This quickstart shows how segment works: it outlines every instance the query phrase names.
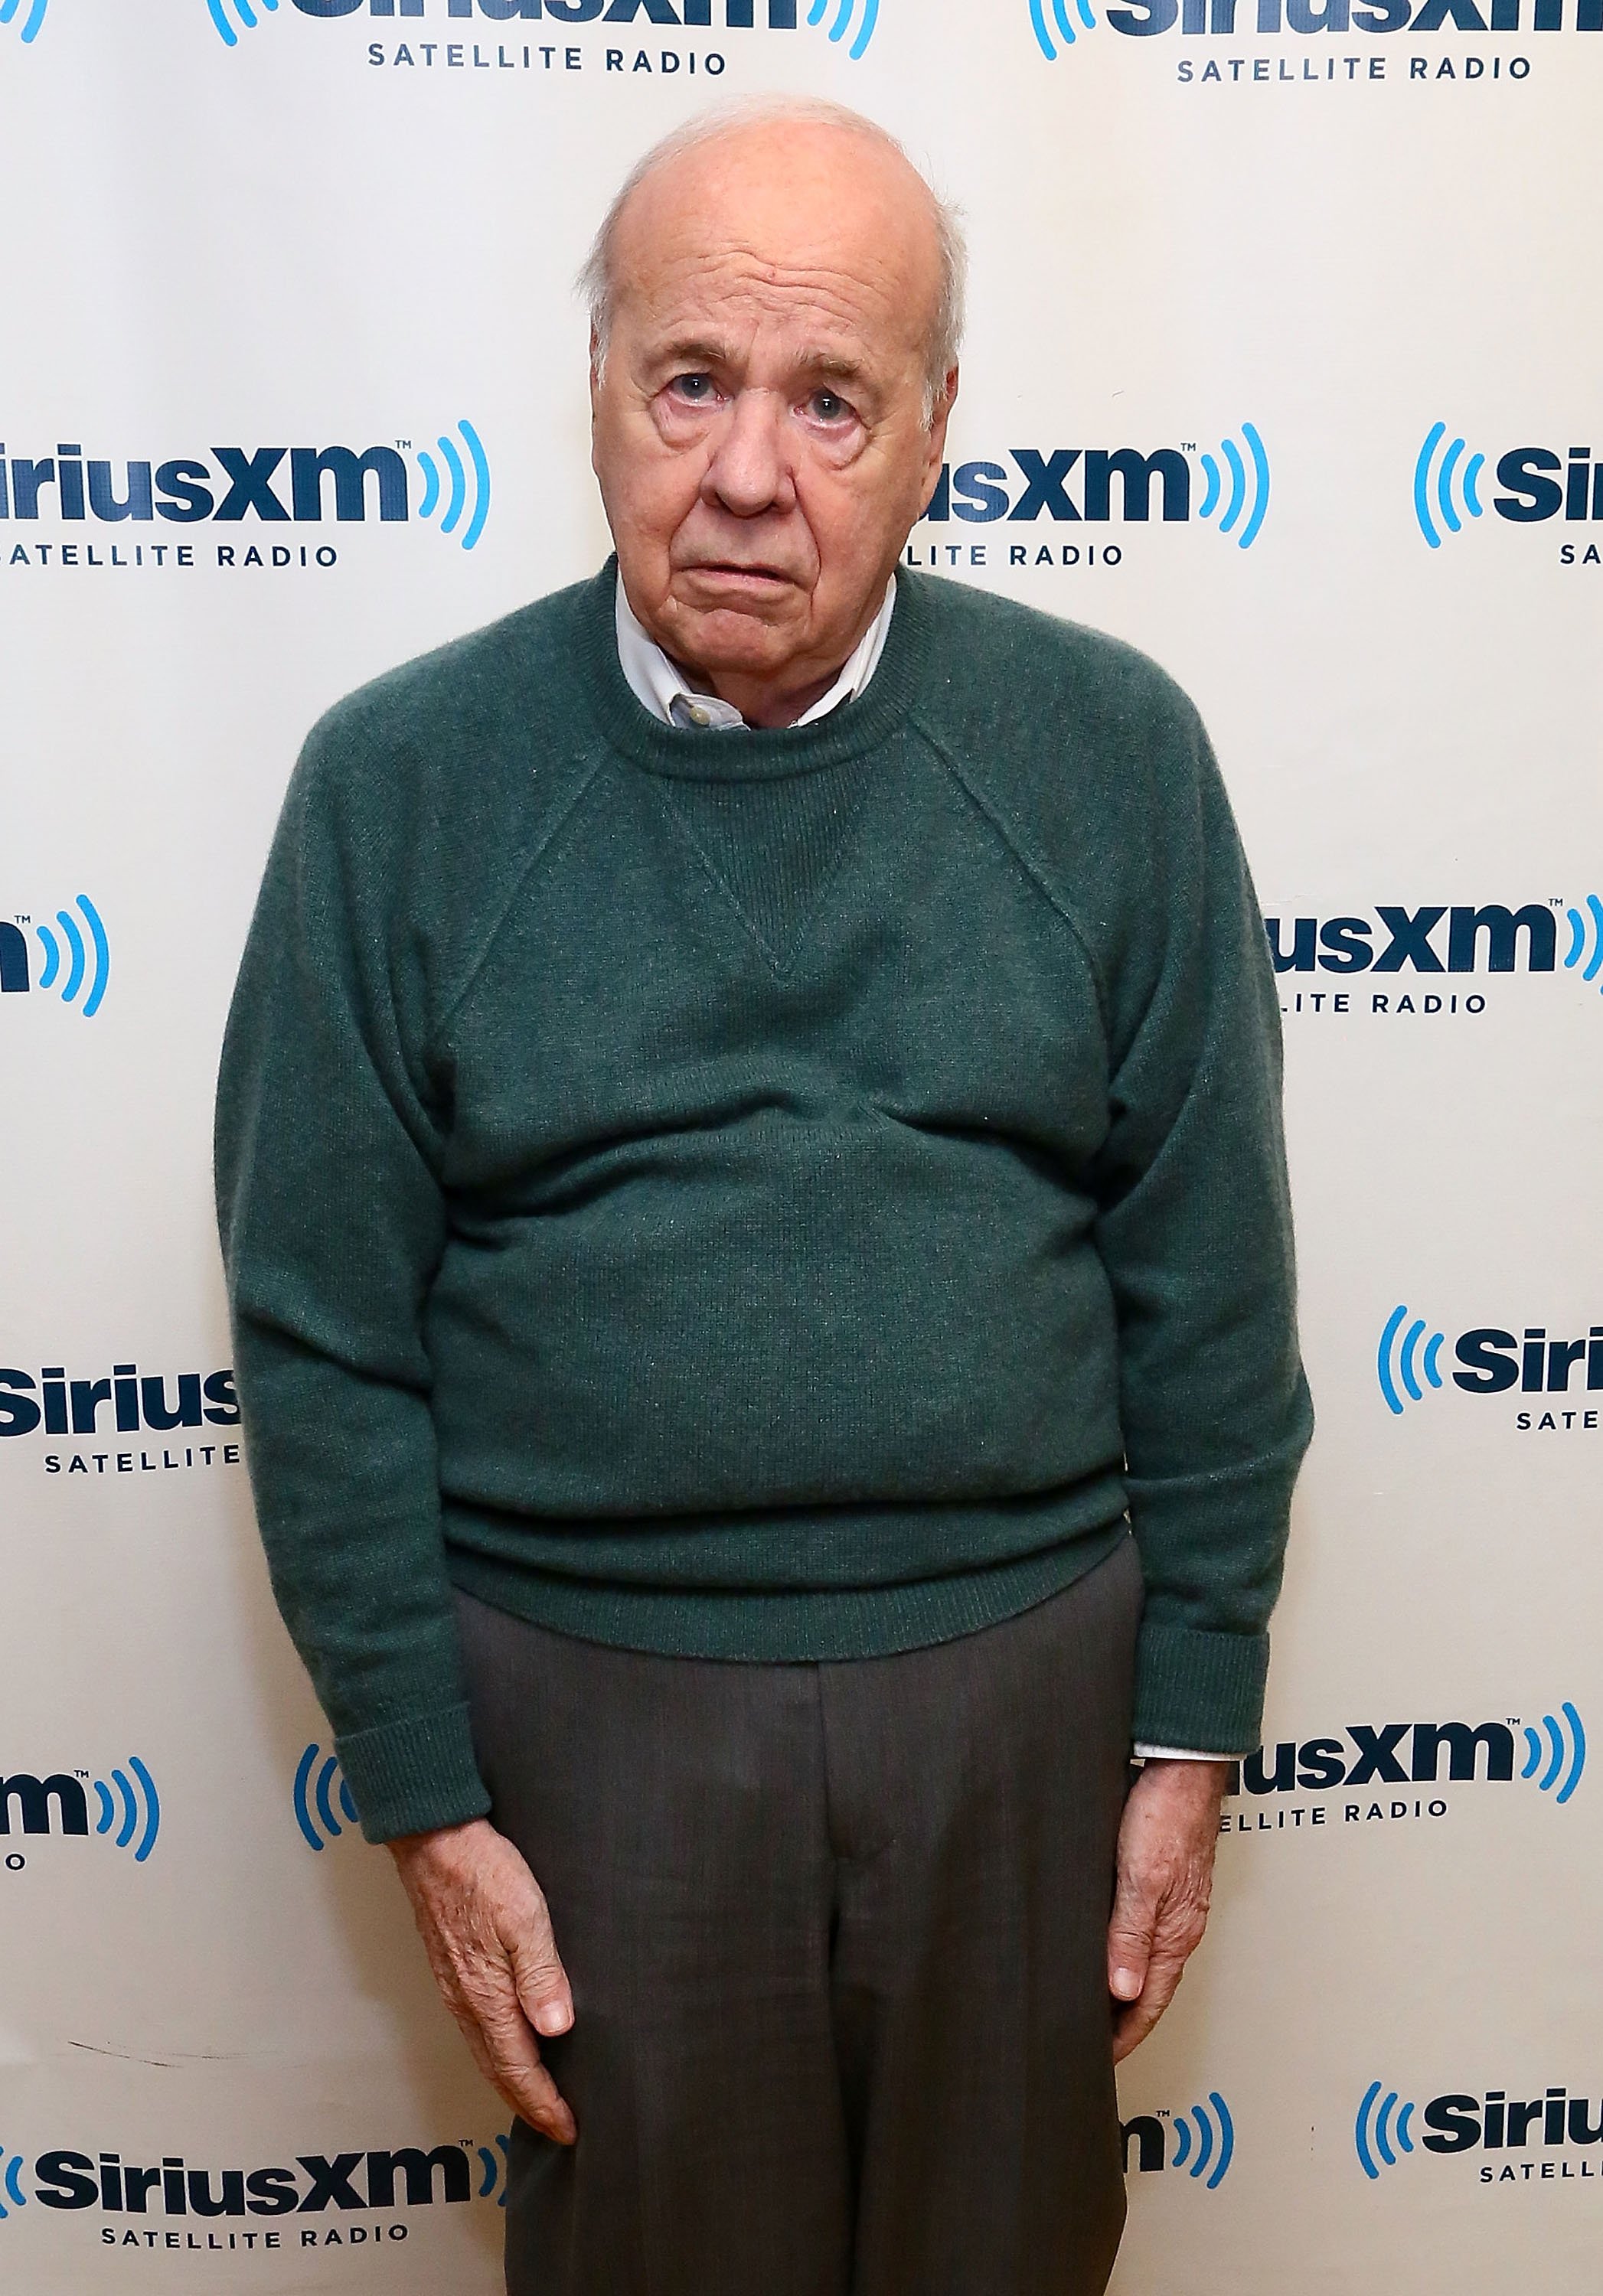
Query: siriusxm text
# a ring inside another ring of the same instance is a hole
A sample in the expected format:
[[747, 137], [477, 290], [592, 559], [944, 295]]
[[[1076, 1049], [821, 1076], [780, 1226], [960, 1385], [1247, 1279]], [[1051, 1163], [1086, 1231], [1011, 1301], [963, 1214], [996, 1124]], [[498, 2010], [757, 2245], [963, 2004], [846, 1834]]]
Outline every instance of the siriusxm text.
[[1373, 0], [1373, 4], [1352, 4], [1352, 0], [1139, 0], [1139, 4], [1109, 7], [1105, 20], [1112, 30], [1131, 37], [1152, 37], [1180, 29], [1182, 35], [1230, 36], [1245, 31], [1262, 36], [1364, 33], [1377, 36], [1408, 30], [1414, 34], [1451, 31], [1476, 33], [1589, 31], [1603, 30], [1603, 0], [1488, 0], [1484, 8], [1476, 0]]
[[[476, 13], [493, 21], [542, 20], [567, 25], [594, 22], [695, 29], [760, 29], [794, 30], [798, 25], [797, 0], [446, 0], [445, 15], [464, 20]], [[341, 18], [365, 10], [374, 17], [423, 18], [428, 0], [292, 0], [301, 12], [316, 18]]]
[[46, 515], [67, 521], [239, 522], [250, 515], [265, 523], [320, 522], [330, 507], [336, 522], [362, 522], [374, 506], [381, 521], [406, 521], [410, 516], [409, 470], [396, 447], [212, 447], [210, 451], [162, 461], [85, 459], [80, 447], [68, 442], [46, 457], [7, 456], [0, 447], [0, 519], [30, 522]]
[[189, 2167], [181, 2156], [168, 2156], [150, 2166], [124, 2161], [117, 2152], [102, 2152], [97, 2158], [75, 2151], [60, 2149], [41, 2154], [34, 2163], [37, 2200], [56, 2210], [99, 2210], [114, 2214], [188, 2216], [214, 2218], [362, 2210], [468, 2202], [473, 2193], [469, 2157], [459, 2144], [444, 2144], [426, 2152], [417, 2147], [297, 2156], [296, 2165], [219, 2169]]
[[78, 1777], [60, 1772], [42, 1776], [22, 1773], [0, 1775], [0, 1837], [17, 1832], [26, 1835], [86, 1835], [90, 1828], [86, 1788]]
[[1425, 2106], [1422, 2117], [1427, 2132], [1419, 2138], [1424, 2148], [1436, 2153], [1453, 2154], [1482, 2147], [1487, 2150], [1518, 2149], [1536, 2143], [1548, 2147], [1594, 2144], [1603, 2141], [1603, 2102], [1570, 2095], [1564, 2086], [1553, 2086], [1533, 2098], [1520, 2098], [1500, 2089], [1487, 2090], [1481, 2096], [1467, 2094], [1446, 2094], [1434, 2097]]
[[0, 1439], [29, 1435], [41, 1429], [47, 1434], [94, 1435], [101, 1431], [101, 1414], [105, 1412], [109, 1431], [167, 1432], [180, 1428], [238, 1425], [241, 1416], [231, 1368], [177, 1374], [142, 1374], [135, 1362], [116, 1363], [107, 1376], [69, 1378], [64, 1365], [46, 1365], [37, 1375], [19, 1367], [0, 1367]]
[[1262, 1747], [1232, 1769], [1228, 1795], [1322, 1791], [1369, 1784], [1434, 1784], [1441, 1780], [1510, 1782], [1515, 1775], [1516, 1745], [1514, 1729], [1502, 1720], [1473, 1725], [1450, 1721], [1349, 1726], [1340, 1734]]
[[1520, 967], [1533, 972], [1556, 969], [1558, 917], [1548, 904], [1528, 903], [1515, 910], [1502, 905], [1426, 905], [1411, 909], [1401, 905], [1379, 905], [1370, 914], [1264, 918], [1275, 972], [1399, 972], [1406, 969], [1421, 973], [1512, 972]]
[[1191, 516], [1191, 469], [1183, 452], [1170, 447], [1146, 453], [1127, 446], [1115, 449], [1015, 447], [1008, 450], [1013, 469], [996, 460], [974, 460], [943, 465], [924, 518], [930, 522], [1034, 522], [1043, 516], [1058, 522], [1147, 521], [1155, 492], [1162, 521], [1182, 523]]

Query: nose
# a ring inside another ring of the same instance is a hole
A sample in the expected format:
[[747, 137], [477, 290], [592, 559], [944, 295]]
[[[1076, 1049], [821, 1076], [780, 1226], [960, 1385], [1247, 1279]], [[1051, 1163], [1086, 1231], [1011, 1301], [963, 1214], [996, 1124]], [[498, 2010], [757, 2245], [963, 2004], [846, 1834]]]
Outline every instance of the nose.
[[744, 390], [736, 393], [709, 462], [703, 481], [703, 495], [736, 517], [752, 518], [794, 506], [794, 486], [785, 439], [786, 409], [780, 395], [769, 390]]

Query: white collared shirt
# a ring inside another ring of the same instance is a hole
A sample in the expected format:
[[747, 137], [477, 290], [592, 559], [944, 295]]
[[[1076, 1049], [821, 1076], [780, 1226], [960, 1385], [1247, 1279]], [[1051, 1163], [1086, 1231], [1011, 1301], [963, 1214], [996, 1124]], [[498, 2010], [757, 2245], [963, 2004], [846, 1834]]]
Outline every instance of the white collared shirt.
[[[744, 726], [747, 722], [731, 704], [692, 688], [678, 668], [653, 640], [628, 603], [621, 573], [615, 586], [615, 621], [620, 665], [636, 697], [659, 719], [676, 726], [720, 730]], [[892, 574], [879, 612], [827, 693], [794, 722], [798, 728], [819, 720], [861, 693], [875, 673], [884, 648], [894, 608], [896, 583]]]

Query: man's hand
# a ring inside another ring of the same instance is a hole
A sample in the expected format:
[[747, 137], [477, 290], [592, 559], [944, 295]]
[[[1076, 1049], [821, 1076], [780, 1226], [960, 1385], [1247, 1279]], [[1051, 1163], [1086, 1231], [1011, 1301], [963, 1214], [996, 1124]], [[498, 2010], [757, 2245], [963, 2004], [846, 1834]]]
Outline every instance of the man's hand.
[[1156, 2024], [1178, 1987], [1186, 1962], [1204, 1934], [1221, 1808], [1230, 1766], [1226, 1762], [1148, 1759], [1130, 1788], [1119, 1833], [1115, 1899], [1108, 1933], [1108, 1985], [1118, 2007], [1114, 2020], [1114, 2059], [1117, 2063], [1137, 2047]]
[[572, 2144], [577, 2134], [572, 2114], [541, 2062], [534, 2030], [551, 2036], [568, 2030], [574, 2015], [570, 1987], [556, 1948], [545, 1897], [517, 1849], [484, 1819], [394, 1840], [390, 1844], [442, 1996], [481, 2071], [517, 2115], [558, 2143]]

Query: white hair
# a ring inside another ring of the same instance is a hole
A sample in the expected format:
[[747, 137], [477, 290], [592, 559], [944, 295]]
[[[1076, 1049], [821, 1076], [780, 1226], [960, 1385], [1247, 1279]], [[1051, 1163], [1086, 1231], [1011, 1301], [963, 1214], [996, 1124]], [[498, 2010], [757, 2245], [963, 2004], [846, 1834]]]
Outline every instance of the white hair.
[[699, 113], [661, 139], [635, 164], [607, 209], [577, 280], [578, 288], [586, 303], [595, 336], [596, 373], [604, 370], [615, 307], [614, 255], [617, 227], [623, 209], [639, 186], [662, 165], [734, 132], [761, 126], [818, 125], [858, 134], [905, 160], [925, 184], [938, 241], [940, 284], [927, 350], [925, 385], [925, 420], [932, 421], [944, 391], [946, 375], [957, 363], [963, 332], [967, 258], [958, 209], [939, 195], [896, 138], [876, 123], [848, 107], [821, 99], [770, 94], [731, 100]]

